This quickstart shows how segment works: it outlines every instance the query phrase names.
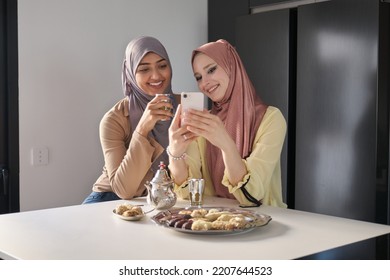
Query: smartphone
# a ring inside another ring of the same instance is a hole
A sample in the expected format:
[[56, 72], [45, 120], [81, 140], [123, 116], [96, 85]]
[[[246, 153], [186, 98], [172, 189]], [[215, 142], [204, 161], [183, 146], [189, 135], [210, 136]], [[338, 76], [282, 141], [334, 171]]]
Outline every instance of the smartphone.
[[205, 105], [205, 97], [203, 93], [201, 92], [182, 92], [181, 94], [181, 98], [182, 110], [183, 112], [189, 109], [190, 108], [202, 111], [204, 109]]

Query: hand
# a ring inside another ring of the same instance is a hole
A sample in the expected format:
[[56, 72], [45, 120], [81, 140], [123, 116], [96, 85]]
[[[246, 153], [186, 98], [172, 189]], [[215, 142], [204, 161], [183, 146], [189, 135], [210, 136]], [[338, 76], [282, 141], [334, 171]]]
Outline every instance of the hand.
[[224, 124], [218, 116], [214, 115], [207, 111], [189, 110], [184, 115], [187, 130], [206, 139], [212, 144], [221, 150], [226, 172], [229, 182], [233, 185], [235, 185], [242, 180], [247, 172], [246, 166], [243, 162], [240, 154], [234, 141], [230, 136], [226, 129]]
[[183, 120], [186, 124], [185, 126], [187, 130], [195, 135], [201, 136], [208, 140], [212, 144], [224, 151], [228, 150], [232, 145], [233, 140], [228, 133], [223, 123], [219, 117], [210, 113], [210, 112], [205, 110], [201, 111], [191, 109], [183, 113]]
[[140, 134], [146, 137], [153, 128], [158, 121], [166, 121], [170, 119], [173, 115], [172, 110], [173, 112], [173, 106], [171, 102], [167, 96], [161, 95], [156, 95], [147, 105], [135, 130]]
[[188, 131], [185, 126], [181, 126], [181, 122], [182, 106], [179, 104], [176, 113], [169, 129], [169, 142], [170, 152], [173, 156], [178, 157], [182, 155], [186, 150], [189, 144], [197, 138], [197, 135]]

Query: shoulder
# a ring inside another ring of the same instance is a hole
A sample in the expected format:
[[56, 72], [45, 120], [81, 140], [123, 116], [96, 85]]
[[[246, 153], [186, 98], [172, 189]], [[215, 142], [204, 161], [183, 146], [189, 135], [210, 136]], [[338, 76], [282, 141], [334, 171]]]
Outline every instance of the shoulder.
[[129, 102], [127, 97], [124, 98], [120, 100], [109, 110], [107, 112], [105, 115], [120, 115], [126, 117], [129, 115]]
[[270, 132], [274, 132], [279, 134], [279, 133], [283, 136], [287, 129], [287, 125], [286, 120], [283, 115], [281, 111], [276, 107], [270, 106], [268, 106], [261, 123], [258, 129], [256, 135], [257, 133], [256, 138], [260, 138], [263, 134]]
[[117, 102], [114, 106], [105, 113], [102, 119], [100, 124], [101, 126], [105, 126], [115, 124], [125, 125], [128, 126], [128, 121], [129, 111], [128, 107], [129, 105], [128, 98], [126, 97]]
[[281, 125], [286, 125], [286, 121], [285, 118], [280, 110], [276, 107], [272, 106], [268, 106], [268, 107], [264, 115], [262, 122], [262, 124], [264, 123], [268, 123], [270, 122], [275, 123], [275, 122], [280, 124]]
[[279, 108], [272, 106], [268, 106], [264, 116], [264, 118], [271, 118], [273, 117], [284, 118], [283, 114], [282, 113]]

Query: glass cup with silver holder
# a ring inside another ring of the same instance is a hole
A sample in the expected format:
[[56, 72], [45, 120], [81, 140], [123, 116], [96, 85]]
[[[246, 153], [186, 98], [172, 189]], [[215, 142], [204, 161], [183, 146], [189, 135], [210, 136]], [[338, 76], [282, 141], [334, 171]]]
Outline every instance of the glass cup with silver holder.
[[188, 184], [190, 200], [190, 205], [193, 206], [201, 207], [202, 206], [204, 201], [203, 197], [204, 191], [204, 179], [197, 179], [193, 178], [188, 180]]
[[[172, 101], [171, 97], [172, 98], [171, 94], [157, 94], [157, 96], [165, 96], [166, 98], [167, 99], [163, 99], [161, 102], [167, 103], [171, 103], [172, 105]], [[164, 105], [160, 109], [167, 111], [169, 111], [173, 112], [173, 109], [169, 107]]]

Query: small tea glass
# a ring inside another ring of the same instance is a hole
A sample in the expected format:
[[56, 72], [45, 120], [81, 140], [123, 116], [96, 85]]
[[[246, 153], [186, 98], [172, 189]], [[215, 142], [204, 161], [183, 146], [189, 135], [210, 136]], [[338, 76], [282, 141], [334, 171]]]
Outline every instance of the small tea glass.
[[[162, 101], [167, 102], [168, 102], [172, 104], [171, 95], [172, 94], [157, 94], [157, 96], [164, 96], [168, 98]], [[169, 111], [173, 112], [173, 109], [167, 106], [162, 106], [160, 109], [167, 111]]]
[[190, 199], [190, 205], [193, 206], [197, 206], [199, 207], [203, 205], [204, 182], [204, 179], [189, 179], [188, 182], [189, 191]]

